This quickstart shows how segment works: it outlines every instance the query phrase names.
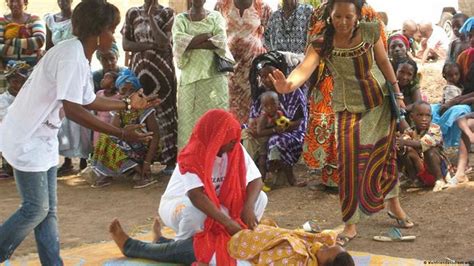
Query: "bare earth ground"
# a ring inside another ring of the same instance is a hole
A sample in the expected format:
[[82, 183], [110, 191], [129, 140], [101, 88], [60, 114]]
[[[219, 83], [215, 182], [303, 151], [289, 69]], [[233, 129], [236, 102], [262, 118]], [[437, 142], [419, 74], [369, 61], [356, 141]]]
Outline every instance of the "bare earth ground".
[[[473, 243], [474, 227], [472, 223], [474, 198], [474, 181], [460, 187], [436, 193], [426, 190], [411, 192], [402, 191], [401, 198], [402, 205], [417, 225], [412, 229], [403, 230], [404, 235], [417, 235], [416, 241], [412, 243], [380, 243], [370, 240], [373, 236], [385, 231], [396, 224], [383, 211], [360, 223], [358, 237], [348, 245], [348, 250], [361, 251], [400, 257], [435, 260], [447, 258], [461, 260], [474, 260]], [[110, 187], [98, 190], [90, 188], [82, 178], [75, 176], [58, 178], [59, 214], [62, 247], [67, 248], [110, 240], [107, 230], [108, 223], [116, 216], [133, 235], [149, 229], [153, 218], [157, 213], [160, 197], [164, 190], [168, 181], [168, 177], [159, 177], [160, 183], [147, 189], [133, 190], [131, 180], [119, 179]], [[307, 188], [286, 187], [269, 192], [269, 204], [265, 216], [276, 220], [281, 227], [296, 228], [309, 219], [316, 219], [322, 228], [334, 228], [341, 225], [338, 196], [318, 191], [311, 191]], [[0, 181], [0, 224], [13, 213], [20, 202], [13, 180]], [[440, 76], [441, 64], [433, 64], [425, 68], [424, 89], [432, 103], [440, 99], [442, 83]], [[36, 252], [33, 236], [29, 235], [14, 254], [18, 256]], [[319, 180], [319, 176], [308, 176], [306, 167], [299, 165], [297, 171], [298, 177]]]

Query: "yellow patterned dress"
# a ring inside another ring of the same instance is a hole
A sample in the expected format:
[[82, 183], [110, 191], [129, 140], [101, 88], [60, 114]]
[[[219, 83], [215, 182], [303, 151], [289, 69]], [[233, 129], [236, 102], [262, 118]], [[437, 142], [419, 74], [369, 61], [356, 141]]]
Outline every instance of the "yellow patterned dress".
[[[117, 176], [122, 174], [140, 164], [142, 164], [148, 151], [148, 144], [141, 142], [127, 142], [116, 137], [101, 133], [94, 150], [92, 166], [96, 173], [105, 176]], [[120, 125], [122, 128], [128, 125], [139, 124], [143, 124], [149, 116], [155, 114], [155, 108], [149, 108], [149, 109], [137, 111], [121, 111], [116, 115], [120, 115]], [[158, 149], [155, 159], [158, 158], [160, 149]]]
[[253, 230], [244, 229], [239, 232], [232, 237], [228, 244], [228, 250], [230, 255], [235, 259], [248, 261], [255, 265], [301, 265], [318, 266], [316, 254], [323, 245], [328, 246], [332, 246], [336, 244], [337, 232], [328, 230], [315, 234], [294, 230], [285, 229], [261, 224]]

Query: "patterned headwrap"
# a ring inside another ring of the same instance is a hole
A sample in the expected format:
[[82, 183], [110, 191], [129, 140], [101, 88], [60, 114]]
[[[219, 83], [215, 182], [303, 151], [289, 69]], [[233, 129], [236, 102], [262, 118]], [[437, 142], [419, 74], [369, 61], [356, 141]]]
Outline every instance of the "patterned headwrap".
[[18, 75], [24, 77], [24, 78], [28, 78], [32, 70], [32, 67], [24, 61], [20, 61], [10, 60], [7, 64], [5, 70], [5, 77], [7, 78], [14, 75]]
[[124, 69], [126, 70], [121, 71], [118, 76], [115, 83], [115, 87], [120, 90], [126, 83], [131, 83], [134, 89], [134, 90], [138, 90], [142, 87], [140, 81], [132, 71], [128, 69]]
[[[117, 45], [114, 41], [110, 50], [110, 51], [114, 53], [118, 60], [119, 56], [119, 50]], [[99, 50], [97, 50], [96, 53], [96, 58], [100, 61], [102, 57], [102, 52]]]
[[469, 34], [470, 32], [470, 31], [474, 30], [474, 17], [469, 17], [471, 18], [468, 18], [460, 29], [459, 32], [465, 34]]
[[[240, 144], [241, 136], [241, 129], [240, 124], [231, 113], [220, 109], [212, 109], [205, 113], [198, 121], [195, 125], [188, 143], [179, 154], [178, 159], [179, 171], [183, 174], [188, 172], [198, 175], [204, 186], [204, 192], [212, 202], [219, 209], [223, 206], [228, 209], [230, 218], [240, 224], [244, 229], [247, 226], [241, 221], [240, 216], [246, 197], [246, 168], [243, 149]], [[227, 245], [231, 237], [222, 224], [219, 223], [210, 217], [207, 217], [204, 224], [204, 230], [194, 235], [193, 239], [196, 258], [198, 262], [209, 263], [214, 253], [216, 254], [217, 265], [236, 265], [236, 261], [228, 254]], [[212, 182], [212, 175], [214, 162], [221, 147], [233, 141], [238, 142], [233, 149], [227, 153], [228, 161], [226, 174], [219, 195], [216, 194], [215, 188]]]
[[399, 40], [403, 42], [404, 43], [406, 48], [408, 49], [410, 48], [410, 44], [408, 39], [407, 38], [407, 37], [402, 34], [395, 34], [391, 36], [390, 36], [388, 40], [388, 46], [390, 46], [391, 41], [395, 40]]
[[257, 80], [258, 74], [260, 70], [267, 66], [272, 66], [280, 70], [286, 75], [288, 74], [288, 65], [284, 55], [276, 51], [270, 51], [270, 52], [262, 54], [256, 57], [252, 62], [251, 68], [249, 74], [249, 79], [251, 87], [251, 95], [254, 100], [258, 98], [261, 92]]

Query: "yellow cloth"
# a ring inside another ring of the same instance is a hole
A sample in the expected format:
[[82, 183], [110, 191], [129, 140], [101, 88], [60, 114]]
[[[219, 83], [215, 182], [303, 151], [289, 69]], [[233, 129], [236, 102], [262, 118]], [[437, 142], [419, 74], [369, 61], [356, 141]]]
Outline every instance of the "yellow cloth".
[[264, 225], [258, 225], [254, 231], [250, 230], [243, 230], [233, 236], [228, 244], [228, 250], [230, 255], [237, 259], [250, 261], [253, 265], [270, 265], [268, 264], [280, 265], [284, 264], [291, 265], [302, 265], [317, 266], [318, 264], [316, 257], [317, 252], [323, 245], [332, 246], [336, 244], [337, 233], [331, 230], [327, 230], [317, 234], [308, 233], [303, 231], [295, 230], [291, 230]]
[[26, 38], [30, 37], [30, 35], [24, 24], [12, 23], [10, 23], [6, 25], [4, 34], [4, 38], [7, 39], [22, 38]]

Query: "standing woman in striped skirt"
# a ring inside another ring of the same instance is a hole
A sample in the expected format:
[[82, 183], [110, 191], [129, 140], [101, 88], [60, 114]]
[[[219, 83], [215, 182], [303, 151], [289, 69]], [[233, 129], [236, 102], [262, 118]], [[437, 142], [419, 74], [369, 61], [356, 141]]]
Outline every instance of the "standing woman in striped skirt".
[[374, 12], [366, 5], [364, 0], [328, 0], [319, 26], [326, 28], [321, 37], [314, 39], [308, 47], [304, 61], [286, 78], [280, 71], [275, 70], [272, 76], [275, 87], [281, 93], [291, 92], [303, 84], [311, 75], [322, 60], [328, 67], [334, 80], [334, 88], [332, 96], [332, 106], [336, 115], [336, 129], [339, 181], [339, 192], [343, 220], [345, 224], [344, 231], [338, 236], [338, 243], [343, 246], [357, 235], [356, 224], [365, 216], [378, 212], [384, 208], [384, 199], [388, 202], [390, 217], [396, 219], [400, 226], [407, 228], [414, 226], [399, 204], [397, 179], [395, 139], [396, 120], [392, 115], [388, 89], [385, 82], [391, 83], [398, 98], [397, 105], [404, 107], [403, 99], [384, 47], [384, 32], [380, 30], [381, 24], [376, 20], [369, 21], [368, 17], [375, 17]]
[[128, 10], [122, 30], [123, 40], [123, 50], [132, 52], [130, 68], [139, 79], [146, 94], [154, 93], [158, 95], [161, 100], [161, 104], [157, 108], [157, 117], [160, 128], [161, 163], [166, 165], [165, 174], [171, 174], [175, 167], [177, 152], [177, 109], [176, 105], [177, 89], [177, 85], [173, 57], [171, 41], [171, 30], [174, 19], [174, 13], [173, 9], [160, 5], [157, 0], [144, 0], [144, 5], [137, 7], [133, 7]]

